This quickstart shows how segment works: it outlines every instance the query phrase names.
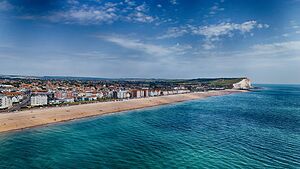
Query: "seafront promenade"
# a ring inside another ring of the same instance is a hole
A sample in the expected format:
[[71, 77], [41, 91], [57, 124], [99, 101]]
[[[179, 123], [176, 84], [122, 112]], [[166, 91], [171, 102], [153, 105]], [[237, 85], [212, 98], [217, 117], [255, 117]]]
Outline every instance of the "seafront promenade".
[[112, 102], [105, 102], [72, 106], [67, 107], [45, 108], [32, 110], [28, 110], [14, 113], [10, 113], [0, 114], [0, 132], [5, 132], [14, 130], [18, 130], [32, 127], [54, 123], [66, 121], [88, 117], [131, 110], [161, 105], [179, 102], [196, 99], [200, 99], [212, 96], [216, 96], [225, 95], [233, 93], [244, 92], [240, 90], [222, 90], [218, 91], [200, 92], [194, 93], [180, 94], [174, 95], [154, 97], [143, 98]]

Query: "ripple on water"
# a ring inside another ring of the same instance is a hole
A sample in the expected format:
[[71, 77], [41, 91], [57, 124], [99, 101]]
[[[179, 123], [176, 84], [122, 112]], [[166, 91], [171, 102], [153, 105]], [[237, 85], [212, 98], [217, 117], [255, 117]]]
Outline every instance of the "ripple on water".
[[299, 86], [267, 86], [267, 88], [258, 91], [192, 101], [118, 114], [79, 120], [20, 131], [0, 135], [0, 168], [181, 168], [276, 168], [300, 168], [300, 97]]

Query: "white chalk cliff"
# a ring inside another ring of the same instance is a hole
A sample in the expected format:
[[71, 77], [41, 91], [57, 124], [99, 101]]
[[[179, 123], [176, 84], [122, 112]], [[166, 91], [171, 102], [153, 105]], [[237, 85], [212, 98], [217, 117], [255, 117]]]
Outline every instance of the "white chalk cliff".
[[233, 88], [236, 89], [244, 89], [244, 90], [252, 88], [251, 82], [250, 79], [246, 78], [237, 83], [233, 84]]

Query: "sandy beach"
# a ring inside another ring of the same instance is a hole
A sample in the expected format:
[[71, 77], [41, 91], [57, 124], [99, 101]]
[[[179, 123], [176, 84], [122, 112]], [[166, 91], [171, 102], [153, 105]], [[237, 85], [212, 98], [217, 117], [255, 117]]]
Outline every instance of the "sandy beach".
[[109, 102], [105, 102], [79, 105], [66, 107], [62, 107], [46, 108], [22, 111], [14, 113], [4, 113], [0, 114], [0, 132], [4, 132], [23, 129], [37, 126], [66, 121], [100, 115], [119, 112], [161, 105], [190, 100], [196, 99], [200, 99], [212, 96], [217, 96], [231, 94], [231, 93], [244, 92], [237, 90], [224, 90], [220, 91], [214, 91], [194, 93], [183, 94], [173, 95], [154, 97], [135, 99], [127, 100], [123, 101]]

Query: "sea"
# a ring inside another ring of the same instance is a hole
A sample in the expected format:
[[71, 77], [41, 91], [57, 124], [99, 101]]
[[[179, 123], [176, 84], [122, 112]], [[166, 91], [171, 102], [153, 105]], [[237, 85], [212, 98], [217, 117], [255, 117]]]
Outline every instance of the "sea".
[[300, 85], [255, 85], [259, 87], [250, 92], [219, 96], [155, 107], [72, 121], [0, 134], [0, 168], [25, 169], [43, 168], [60, 169], [74, 168], [78, 169], [91, 168], [164, 168], [197, 168], [212, 169], [216, 168], [241, 169], [265, 168], [300, 169]]

